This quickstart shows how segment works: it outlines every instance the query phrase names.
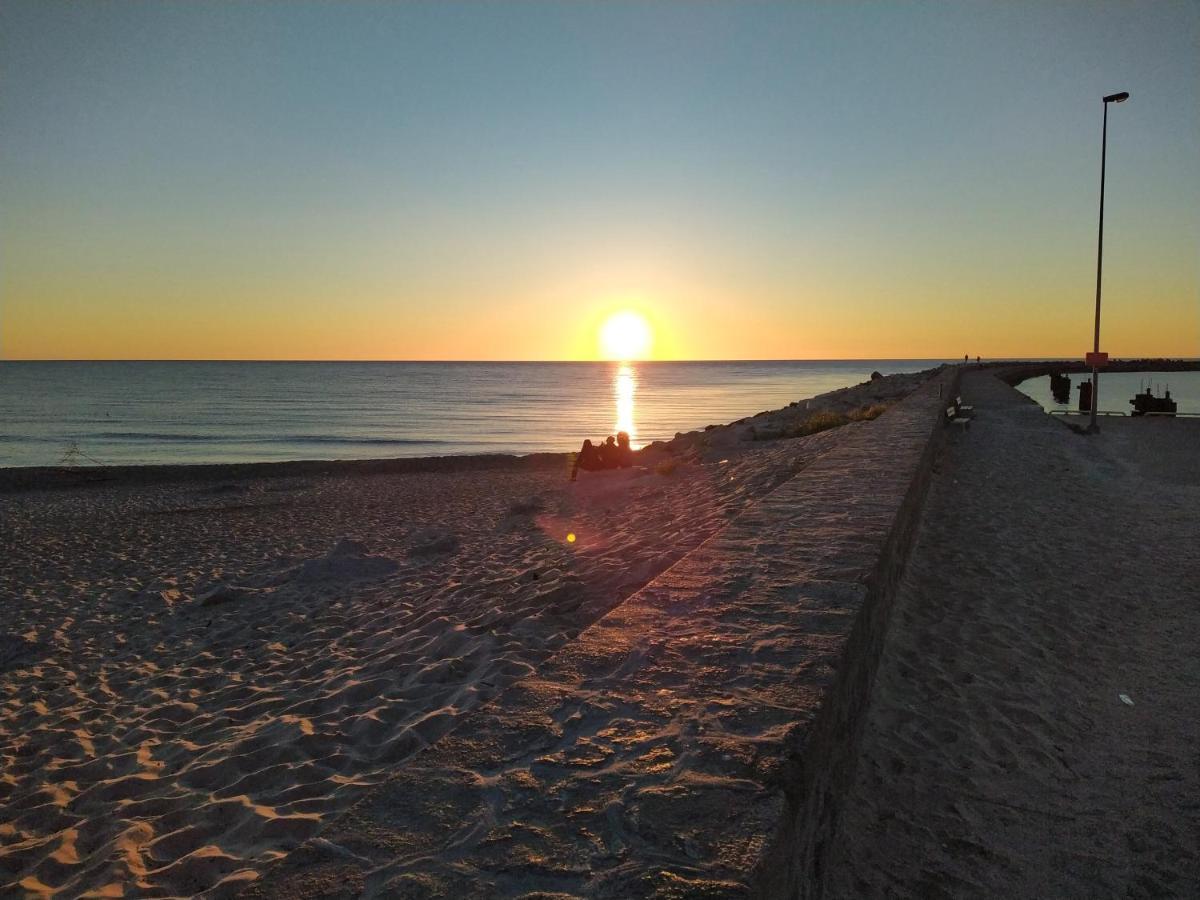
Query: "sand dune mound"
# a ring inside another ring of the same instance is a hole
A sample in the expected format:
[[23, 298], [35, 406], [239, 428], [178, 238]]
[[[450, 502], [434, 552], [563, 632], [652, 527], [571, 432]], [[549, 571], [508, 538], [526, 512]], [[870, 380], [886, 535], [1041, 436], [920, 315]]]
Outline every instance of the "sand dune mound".
[[382, 556], [368, 554], [364, 544], [343, 537], [326, 555], [304, 561], [281, 577], [281, 582], [299, 582], [304, 583], [334, 581], [349, 581], [379, 578], [396, 572], [399, 566], [395, 560]]
[[420, 557], [451, 554], [459, 549], [459, 540], [452, 530], [443, 528], [430, 527], [418, 529], [411, 534], [409, 540], [409, 555]]

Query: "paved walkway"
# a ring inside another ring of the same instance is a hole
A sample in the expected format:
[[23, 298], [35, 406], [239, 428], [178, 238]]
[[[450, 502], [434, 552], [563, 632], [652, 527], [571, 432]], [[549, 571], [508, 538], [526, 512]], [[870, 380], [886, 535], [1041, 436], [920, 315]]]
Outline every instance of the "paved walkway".
[[1075, 435], [990, 374], [973, 374], [963, 382], [963, 395], [979, 410], [972, 429], [951, 441], [938, 464], [916, 545], [893, 615], [871, 707], [854, 789], [847, 803], [826, 888], [835, 897], [1200, 897], [1200, 420], [1108, 420], [1098, 438]]

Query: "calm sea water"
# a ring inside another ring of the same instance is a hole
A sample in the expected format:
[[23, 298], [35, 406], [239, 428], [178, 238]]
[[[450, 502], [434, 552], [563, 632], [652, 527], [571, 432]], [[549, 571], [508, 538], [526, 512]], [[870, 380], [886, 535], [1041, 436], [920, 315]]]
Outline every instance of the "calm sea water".
[[0, 466], [57, 465], [73, 446], [92, 460], [107, 464], [182, 463], [372, 458], [572, 450], [586, 437], [596, 439], [624, 428], [639, 445], [714, 423], [722, 423], [865, 380], [874, 369], [887, 373], [919, 371], [941, 361], [848, 361], [613, 363], [354, 363], [162, 362], [0, 362]]
[[[1100, 402], [1097, 410], [1130, 413], [1133, 408], [1129, 401], [1148, 384], [1156, 396], [1162, 396], [1165, 389], [1169, 388], [1172, 398], [1177, 402], [1178, 412], [1200, 414], [1200, 372], [1141, 372], [1137, 373], [1100, 373]], [[1018, 385], [1018, 389], [1039, 403], [1046, 410], [1078, 410], [1079, 386], [1083, 381], [1090, 381], [1090, 373], [1074, 373], [1069, 375], [1071, 382], [1070, 402], [1066, 404], [1059, 403], [1051, 396], [1049, 376], [1027, 380]]]

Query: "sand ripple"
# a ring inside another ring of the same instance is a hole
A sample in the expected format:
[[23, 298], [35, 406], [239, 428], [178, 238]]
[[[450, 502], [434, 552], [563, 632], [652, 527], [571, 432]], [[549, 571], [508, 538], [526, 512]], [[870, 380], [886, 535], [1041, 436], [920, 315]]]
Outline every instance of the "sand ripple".
[[324, 475], [197, 482], [94, 484], [0, 495], [0, 601], [0, 893], [35, 896], [225, 896], [239, 891], [265, 867], [313, 836], [364, 791], [455, 727], [465, 713], [536, 670], [549, 655], [841, 438], [842, 429], [795, 440], [745, 441], [752, 425], [783, 425], [818, 408], [841, 410], [901, 396], [922, 377], [896, 376], [671, 442], [679, 465], [667, 475], [644, 469], [588, 475], [569, 485], [565, 467], [364, 474], [332, 464]]
[[96, 487], [5, 495], [0, 539], [7, 561], [0, 575], [6, 618], [0, 640], [0, 892], [38, 896], [226, 895], [255, 878], [259, 869], [307, 840], [361, 791], [453, 728], [463, 713], [535, 670], [544, 658], [838, 438], [835, 433], [705, 453], [702, 445], [669, 477], [646, 471], [606, 473], [569, 485], [562, 470], [538, 470], [313, 477], [305, 480], [244, 480], [232, 492], [184, 484]]

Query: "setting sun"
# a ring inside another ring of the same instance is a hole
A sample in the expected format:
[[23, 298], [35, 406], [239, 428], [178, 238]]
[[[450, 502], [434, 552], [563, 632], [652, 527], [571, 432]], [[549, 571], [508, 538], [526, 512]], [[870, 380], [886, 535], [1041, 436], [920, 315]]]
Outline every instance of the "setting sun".
[[611, 315], [602, 326], [600, 333], [600, 343], [604, 356], [609, 359], [621, 361], [637, 360], [643, 358], [649, 350], [652, 338], [651, 328], [645, 318], [636, 312], [624, 311]]

